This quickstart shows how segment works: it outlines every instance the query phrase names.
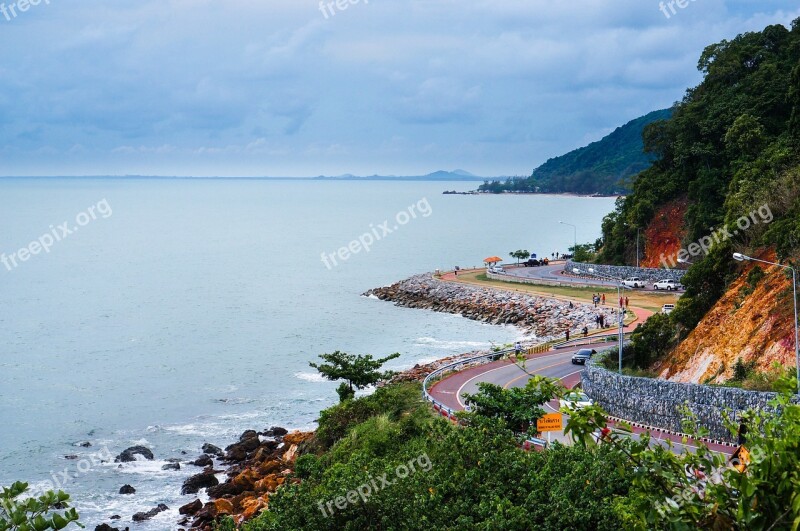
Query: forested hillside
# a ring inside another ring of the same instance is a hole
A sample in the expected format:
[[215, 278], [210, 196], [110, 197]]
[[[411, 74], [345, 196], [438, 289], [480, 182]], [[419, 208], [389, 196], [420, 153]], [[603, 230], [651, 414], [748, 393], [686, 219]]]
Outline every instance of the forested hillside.
[[[686, 337], [725, 293], [744, 268], [731, 257], [734, 251], [761, 257], [765, 252], [784, 263], [797, 257], [800, 228], [800, 18], [789, 29], [777, 24], [759, 32], [749, 33], [706, 47], [697, 67], [706, 75], [701, 85], [687, 91], [670, 120], [653, 123], [644, 132], [645, 151], [657, 157], [652, 167], [638, 176], [631, 195], [618, 201], [616, 211], [605, 218], [600, 261], [625, 265], [635, 261], [637, 229], [643, 234], [660, 234], [661, 240], [669, 236], [649, 229], [656, 224], [674, 229], [679, 248], [687, 249], [682, 258], [693, 264], [684, 278], [687, 290], [670, 319], [647, 324], [644, 331], [661, 326], [659, 337], [670, 337], [676, 343]], [[773, 316], [788, 316], [787, 329], [791, 329], [791, 290], [773, 299], [776, 306], [763, 309]], [[676, 256], [655, 256], [654, 249], [664, 250], [663, 241], [645, 241], [646, 261], [676, 266]], [[760, 276], [755, 272], [746, 289], [732, 299], [739, 308], [758, 287]], [[683, 219], [665, 220], [669, 212], [678, 213]], [[715, 339], [706, 336], [704, 343], [710, 346]], [[662, 340], [660, 351], [667, 350]]]
[[646, 126], [656, 121], [668, 119], [671, 115], [671, 110], [667, 109], [652, 112], [623, 125], [601, 140], [558, 157], [550, 159], [534, 171], [530, 177], [509, 179], [504, 182], [497, 181], [484, 183], [478, 190], [494, 193], [511, 192], [567, 193], [588, 194], [615, 194], [629, 191], [634, 176], [651, 166], [654, 157], [643, 151], [642, 133]]

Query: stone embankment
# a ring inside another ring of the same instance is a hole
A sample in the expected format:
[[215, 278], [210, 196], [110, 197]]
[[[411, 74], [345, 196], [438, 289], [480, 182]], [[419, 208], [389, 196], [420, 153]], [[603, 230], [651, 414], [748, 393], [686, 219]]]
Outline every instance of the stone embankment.
[[735, 438], [725, 424], [723, 413], [729, 410], [731, 421], [738, 423], [740, 414], [748, 410], [769, 411], [773, 409], [768, 403], [775, 398], [776, 393], [750, 391], [737, 388], [688, 384], [649, 378], [623, 376], [600, 367], [596, 360], [592, 360], [582, 374], [582, 388], [610, 415], [633, 422], [681, 433], [685, 431], [682, 424], [686, 416], [683, 409], [687, 408], [696, 416], [697, 424], [708, 429], [710, 438], [733, 443]]
[[428, 274], [418, 275], [386, 287], [369, 290], [363, 295], [393, 302], [399, 306], [459, 314], [467, 318], [492, 324], [504, 324], [517, 325], [535, 334], [538, 339], [561, 338], [568, 329], [574, 338], [584, 326], [592, 330], [596, 327], [595, 318], [603, 309], [588, 304], [572, 303], [548, 298], [437, 280]]
[[652, 268], [639, 268], [628, 266], [616, 266], [600, 264], [587, 264], [568, 260], [565, 264], [564, 271], [572, 275], [574, 267], [586, 272], [590, 267], [601, 276], [605, 276], [615, 278], [623, 278], [638, 277], [643, 279], [649, 283], [671, 279], [679, 283], [686, 271], [685, 270]]

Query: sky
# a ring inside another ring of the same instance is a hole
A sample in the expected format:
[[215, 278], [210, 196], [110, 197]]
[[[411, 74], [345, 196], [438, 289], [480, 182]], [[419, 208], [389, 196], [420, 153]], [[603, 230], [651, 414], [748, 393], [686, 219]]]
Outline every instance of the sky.
[[696, 65], [704, 46], [773, 24], [789, 25], [800, 13], [796, 0], [681, 0], [683, 8], [654, 0], [338, 0], [261, 0], [26, 0], [0, 0], [0, 176], [142, 175], [187, 176], [304, 176], [352, 174], [419, 175], [442, 169], [463, 169], [482, 176], [527, 175], [542, 162], [603, 137], [615, 128], [653, 110], [669, 107], [702, 79]]

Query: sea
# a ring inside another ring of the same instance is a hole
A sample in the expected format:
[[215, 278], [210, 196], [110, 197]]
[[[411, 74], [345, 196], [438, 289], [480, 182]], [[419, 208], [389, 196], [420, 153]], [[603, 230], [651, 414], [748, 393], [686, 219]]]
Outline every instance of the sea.
[[[141, 531], [176, 529], [179, 507], [196, 497], [179, 495], [183, 480], [201, 470], [184, 462], [180, 471], [161, 470], [169, 459], [196, 459], [204, 442], [226, 447], [246, 429], [313, 429], [320, 410], [337, 402], [336, 383], [326, 381], [308, 364], [335, 350], [378, 356], [401, 353], [387, 368], [400, 370], [443, 357], [515, 341], [525, 334], [517, 328], [487, 325], [454, 315], [402, 308], [361, 295], [367, 290], [424, 272], [481, 265], [483, 259], [521, 249], [545, 256], [572, 246], [574, 224], [579, 242], [595, 242], [603, 217], [614, 209], [614, 198], [534, 195], [442, 195], [443, 190], [467, 191], [476, 188], [476, 182], [427, 182], [102, 178], [4, 178], [0, 186], [0, 486], [26, 480], [34, 492], [56, 487], [69, 493], [89, 530], [118, 514], [117, 527], [133, 526], [130, 516], [164, 502], [171, 509], [134, 528]], [[119, 465], [112, 458], [131, 445], [149, 446], [156, 460]], [[136, 495], [119, 495], [124, 484], [135, 486]]]

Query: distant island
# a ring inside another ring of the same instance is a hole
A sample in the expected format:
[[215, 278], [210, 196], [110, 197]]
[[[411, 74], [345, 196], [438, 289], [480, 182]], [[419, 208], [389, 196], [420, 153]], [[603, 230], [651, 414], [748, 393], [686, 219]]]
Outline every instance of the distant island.
[[[451, 171], [440, 170], [425, 175], [415, 176], [397, 176], [393, 175], [385, 176], [378, 175], [366, 176], [357, 176], [348, 174], [337, 176], [321, 176], [313, 178], [316, 180], [370, 180], [393, 181], [487, 181], [486, 177], [477, 176], [467, 171], [458, 169]], [[498, 179], [503, 179], [506, 177], [501, 177]]]
[[623, 195], [630, 192], [634, 177], [651, 166], [655, 156], [644, 152], [642, 135], [646, 127], [655, 122], [669, 119], [672, 114], [671, 108], [652, 112], [627, 123], [602, 139], [558, 157], [550, 159], [542, 165], [534, 170], [530, 177], [486, 180], [477, 191], [487, 193], [571, 193], [583, 195]]

